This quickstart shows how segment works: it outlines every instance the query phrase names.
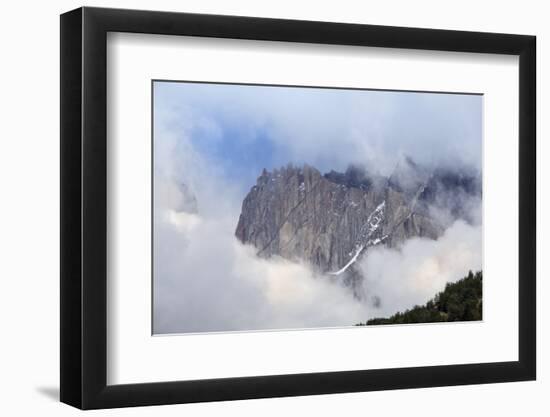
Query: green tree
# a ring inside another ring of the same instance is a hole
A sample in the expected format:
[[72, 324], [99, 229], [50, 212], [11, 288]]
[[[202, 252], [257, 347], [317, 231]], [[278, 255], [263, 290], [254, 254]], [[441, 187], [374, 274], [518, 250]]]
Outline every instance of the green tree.
[[374, 318], [369, 320], [365, 323], [360, 323], [356, 325], [374, 325], [397, 324], [420, 323], [451, 321], [469, 321], [482, 320], [482, 270], [474, 273], [470, 270], [465, 277], [454, 283], [447, 283], [444, 290], [436, 295], [423, 306], [416, 306], [404, 312], [399, 312], [388, 318]]

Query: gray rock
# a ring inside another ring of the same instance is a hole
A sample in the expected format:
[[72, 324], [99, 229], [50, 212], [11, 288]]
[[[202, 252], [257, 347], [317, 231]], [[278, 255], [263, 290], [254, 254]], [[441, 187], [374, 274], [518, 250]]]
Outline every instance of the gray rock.
[[[235, 234], [241, 242], [254, 245], [258, 250], [258, 255], [266, 258], [276, 255], [292, 260], [306, 261], [319, 273], [341, 277], [354, 291], [356, 296], [361, 298], [360, 284], [362, 277], [353, 264], [373, 246], [382, 245], [396, 247], [411, 237], [438, 238], [444, 231], [443, 226], [429, 216], [428, 203], [423, 197], [427, 185], [435, 183], [428, 173], [409, 160], [405, 160], [406, 166], [397, 167], [390, 178], [369, 174], [360, 168], [351, 167], [344, 173], [331, 172], [324, 175], [311, 166], [296, 167], [291, 165], [269, 172], [264, 170], [244, 200]], [[433, 185], [430, 192], [438, 192]]]

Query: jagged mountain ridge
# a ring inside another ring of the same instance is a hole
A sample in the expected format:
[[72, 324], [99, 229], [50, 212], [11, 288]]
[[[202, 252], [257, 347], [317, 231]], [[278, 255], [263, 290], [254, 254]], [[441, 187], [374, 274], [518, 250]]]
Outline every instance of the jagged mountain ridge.
[[417, 236], [436, 239], [443, 233], [445, 225], [430, 215], [429, 205], [438, 203], [442, 194], [452, 186], [469, 194], [481, 193], [481, 189], [469, 176], [445, 171], [445, 177], [438, 171], [430, 172], [407, 158], [395, 168], [390, 178], [371, 174], [362, 168], [350, 167], [344, 174], [333, 171], [323, 175], [315, 168], [307, 165], [296, 167], [291, 165], [269, 172], [264, 170], [244, 200], [235, 234], [241, 242], [254, 245], [261, 257], [281, 256], [287, 259], [306, 261], [318, 271], [330, 275], [343, 275], [347, 282], [353, 284], [361, 279], [353, 264], [372, 247], [378, 245], [397, 246], [409, 238]]

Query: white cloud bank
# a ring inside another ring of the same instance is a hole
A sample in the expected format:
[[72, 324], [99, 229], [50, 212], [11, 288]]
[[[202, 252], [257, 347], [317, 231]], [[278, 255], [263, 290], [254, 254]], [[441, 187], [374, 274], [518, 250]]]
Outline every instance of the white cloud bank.
[[179, 214], [167, 210], [160, 212], [156, 224], [154, 310], [154, 333], [170, 333], [295, 328], [351, 325], [360, 321], [365, 317], [367, 307], [353, 298], [348, 290], [324, 277], [317, 277], [306, 265], [290, 262], [281, 258], [263, 259], [256, 256], [256, 249], [240, 243], [234, 236], [234, 219], [227, 217], [215, 220], [202, 219], [197, 215]]
[[410, 239], [397, 249], [392, 249], [385, 247], [377, 247], [370, 251], [367, 256], [363, 258], [360, 265], [365, 277], [364, 285], [365, 291], [370, 297], [379, 297], [380, 304], [378, 309], [369, 311], [369, 316], [386, 317], [414, 306], [424, 304], [437, 293], [444, 289], [447, 282], [453, 282], [465, 276], [469, 269], [476, 271], [482, 269], [482, 234], [480, 225], [470, 225], [461, 220], [456, 220], [444, 233], [438, 240], [419, 238]]
[[[316, 275], [307, 265], [292, 262], [278, 257], [263, 259], [256, 256], [256, 249], [240, 243], [234, 236], [235, 214], [230, 211], [222, 211], [209, 218], [187, 213], [178, 213], [169, 205], [155, 209], [154, 286], [154, 330], [155, 334], [199, 332], [256, 330], [350, 326], [373, 317], [387, 316], [425, 302], [443, 289], [446, 283], [455, 281], [465, 275], [468, 270], [481, 268], [481, 228], [457, 220], [437, 241], [420, 238], [411, 239], [395, 250], [383, 247], [374, 248], [362, 259], [360, 266], [366, 277], [364, 284], [367, 301], [359, 301], [337, 279]], [[177, 204], [179, 198], [174, 198], [175, 188], [171, 186], [159, 186], [157, 194], [167, 193], [169, 197], [158, 200]], [[378, 297], [381, 304], [375, 308], [371, 297]], [[221, 187], [218, 191], [221, 199], [227, 196]]]

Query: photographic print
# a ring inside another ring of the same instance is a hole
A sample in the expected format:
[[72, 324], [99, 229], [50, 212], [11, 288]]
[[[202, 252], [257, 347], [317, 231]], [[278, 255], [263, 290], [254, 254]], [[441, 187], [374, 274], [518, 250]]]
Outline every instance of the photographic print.
[[422, 323], [482, 321], [482, 95], [476, 94], [168, 81], [157, 80], [152, 82], [153, 214], [153, 334], [278, 330]]

